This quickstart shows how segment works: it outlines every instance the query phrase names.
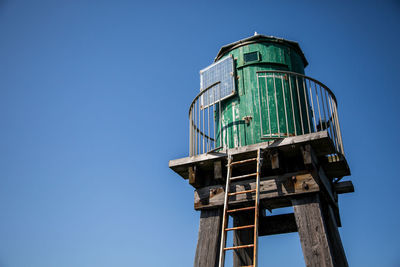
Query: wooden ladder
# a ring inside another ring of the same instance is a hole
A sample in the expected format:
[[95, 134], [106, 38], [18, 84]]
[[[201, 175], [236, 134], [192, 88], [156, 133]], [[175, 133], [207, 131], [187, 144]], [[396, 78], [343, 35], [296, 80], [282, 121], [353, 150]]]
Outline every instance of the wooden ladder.
[[[257, 157], [239, 161], [233, 162], [231, 155], [228, 155], [228, 166], [225, 193], [221, 240], [219, 260], [219, 267], [224, 267], [225, 259], [225, 251], [249, 248], [253, 248], [253, 260], [252, 265], [242, 267], [257, 267], [258, 232], [259, 201], [260, 173], [262, 161], [261, 153], [261, 149], [257, 149]], [[248, 229], [253, 227], [254, 231], [254, 237], [253, 244], [242, 245], [229, 247], [226, 247], [227, 231]], [[250, 210], [254, 210], [254, 224], [250, 225], [236, 226], [237, 227], [228, 228], [229, 214], [244, 211], [248, 211]], [[241, 194], [246, 194], [249, 193], [255, 193], [255, 206], [232, 209], [228, 209], [229, 203], [229, 197]], [[231, 181], [235, 181], [242, 180], [249, 177], [255, 177], [256, 181], [256, 188], [253, 189], [235, 192], [230, 192]], [[250, 162], [255, 160], [257, 164], [256, 172], [238, 176], [232, 177], [232, 166]]]

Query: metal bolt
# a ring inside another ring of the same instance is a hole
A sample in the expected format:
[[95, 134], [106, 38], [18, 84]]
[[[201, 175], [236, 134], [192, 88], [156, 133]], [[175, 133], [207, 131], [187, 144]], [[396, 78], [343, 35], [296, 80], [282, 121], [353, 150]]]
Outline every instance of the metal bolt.
[[297, 179], [296, 176], [292, 176], [291, 178], [293, 183], [296, 183]]
[[309, 185], [305, 182], [304, 181], [302, 185], [305, 190], [308, 190], [309, 189]]

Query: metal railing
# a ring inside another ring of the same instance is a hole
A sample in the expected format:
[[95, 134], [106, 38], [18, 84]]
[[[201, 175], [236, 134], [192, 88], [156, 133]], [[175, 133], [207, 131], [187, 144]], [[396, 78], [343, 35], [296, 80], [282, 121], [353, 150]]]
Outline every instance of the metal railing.
[[[301, 74], [287, 71], [260, 71], [256, 72], [258, 101], [255, 105], [254, 116], [253, 120], [259, 120], [259, 140], [270, 140], [322, 131], [327, 131], [333, 142], [337, 153], [344, 154], [343, 146], [338, 115], [336, 98], [330, 89], [319, 81]], [[189, 126], [190, 130], [189, 151], [190, 156], [217, 151], [228, 147], [226, 139], [232, 138], [229, 134], [228, 127], [235, 127], [233, 123], [225, 119], [223, 115], [226, 111], [227, 105], [223, 105], [225, 100], [220, 98], [221, 92], [220, 83], [218, 82], [200, 92], [194, 99], [189, 109]], [[234, 147], [241, 146], [236, 141]], [[247, 120], [245, 116], [242, 120]]]
[[[222, 129], [222, 120], [215, 117], [221, 118], [221, 101], [221, 91], [220, 82], [217, 82], [203, 90], [195, 97], [189, 109], [189, 129], [190, 134], [189, 141], [189, 154], [192, 156], [209, 152], [215, 151], [222, 148], [222, 146], [216, 147], [216, 138], [219, 134], [221, 140], [222, 138], [220, 129]], [[207, 105], [203, 105], [204, 103], [210, 101], [204, 101], [206, 97], [208, 99], [212, 98], [214, 101]]]

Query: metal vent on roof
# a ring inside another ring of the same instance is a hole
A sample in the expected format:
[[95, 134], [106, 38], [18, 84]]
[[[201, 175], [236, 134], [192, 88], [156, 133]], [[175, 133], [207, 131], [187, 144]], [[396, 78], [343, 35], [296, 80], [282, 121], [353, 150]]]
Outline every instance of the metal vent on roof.
[[[208, 89], [201, 97], [201, 104], [202, 108], [205, 108], [231, 96], [235, 94], [234, 67], [234, 60], [232, 56], [229, 56], [211, 65], [200, 71], [200, 91]], [[213, 86], [210, 88], [208, 87]]]

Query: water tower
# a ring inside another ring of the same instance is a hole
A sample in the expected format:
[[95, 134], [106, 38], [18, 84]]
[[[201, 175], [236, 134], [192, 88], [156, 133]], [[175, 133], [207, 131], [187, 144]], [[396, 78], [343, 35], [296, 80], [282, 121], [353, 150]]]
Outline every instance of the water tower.
[[[258, 266], [257, 253], [269, 253], [258, 249], [258, 238], [262, 236], [294, 232], [299, 233], [306, 266], [348, 266], [338, 229], [341, 225], [337, 195], [354, 191], [351, 181], [342, 181], [342, 177], [351, 175], [345, 156], [340, 128], [336, 97], [330, 89], [322, 83], [304, 74], [304, 68], [309, 64], [297, 42], [258, 34], [222, 47], [213, 64], [200, 71], [200, 91], [191, 104], [189, 110], [189, 157], [169, 161], [169, 167], [190, 183], [195, 188], [194, 209], [201, 211], [199, 234], [194, 266], [199, 267], [224, 266], [226, 251], [233, 251], [234, 266]], [[274, 209], [292, 207], [293, 212], [274, 215]], [[227, 234], [233, 234], [233, 244], [227, 244]], [[229, 218], [233, 219], [230, 225]]]

